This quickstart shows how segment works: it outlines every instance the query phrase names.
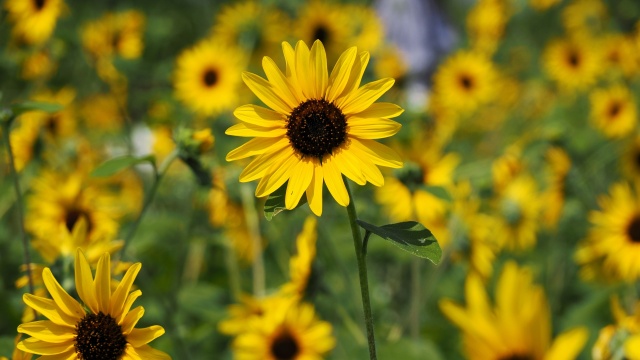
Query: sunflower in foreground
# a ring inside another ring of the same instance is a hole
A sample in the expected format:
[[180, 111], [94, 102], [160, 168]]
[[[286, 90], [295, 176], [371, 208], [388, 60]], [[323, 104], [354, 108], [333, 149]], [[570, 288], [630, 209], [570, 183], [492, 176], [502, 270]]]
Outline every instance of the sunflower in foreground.
[[52, 299], [25, 294], [23, 298], [26, 304], [49, 319], [22, 324], [18, 328], [18, 332], [32, 336], [17, 344], [18, 349], [30, 353], [58, 359], [112, 359], [116, 360], [171, 359], [168, 355], [152, 348], [147, 344], [164, 333], [164, 329], [157, 325], [138, 329], [134, 327], [145, 311], [140, 305], [131, 311], [132, 304], [141, 294], [140, 290], [130, 292], [134, 280], [141, 267], [139, 262], [130, 267], [115, 290], [111, 291], [111, 266], [109, 254], [104, 254], [98, 261], [95, 280], [92, 275], [90, 266], [81, 251], [77, 249], [75, 261], [75, 284], [79, 297], [84, 301], [84, 306], [79, 303], [65, 291], [52, 274], [49, 268], [45, 268], [42, 275], [46, 287]]
[[330, 75], [327, 71], [326, 56], [322, 42], [316, 41], [310, 50], [304, 42], [299, 41], [294, 49], [287, 42], [282, 43], [286, 64], [286, 75], [282, 73], [271, 58], [264, 56], [263, 65], [268, 81], [252, 73], [243, 73], [242, 78], [249, 88], [272, 110], [253, 105], [245, 105], [236, 109], [234, 114], [241, 122], [225, 131], [229, 135], [255, 138], [230, 152], [225, 159], [231, 161], [257, 156], [240, 175], [241, 183], [260, 179], [255, 196], [262, 197], [267, 196], [288, 182], [285, 199], [286, 209], [294, 209], [305, 191], [311, 209], [318, 217], [322, 212], [322, 189], [325, 182], [329, 191], [340, 205], [348, 206], [350, 199], [341, 174], [362, 186], [368, 181], [377, 186], [383, 185], [384, 179], [377, 166], [397, 168], [403, 166], [399, 156], [390, 148], [374, 140], [395, 135], [402, 125], [389, 119], [401, 114], [403, 109], [392, 103], [373, 103], [393, 85], [394, 80], [389, 78], [379, 80], [360, 86], [361, 79], [369, 59], [369, 52], [358, 52], [356, 47], [351, 47], [342, 54]]
[[492, 307], [481, 278], [474, 273], [468, 275], [465, 287], [466, 307], [461, 306], [448, 299], [440, 301], [440, 308], [449, 320], [462, 330], [465, 353], [470, 360], [494, 360], [517, 359], [546, 360], [571, 360], [577, 357], [588, 338], [588, 331], [584, 328], [576, 328], [559, 335], [552, 342], [551, 327], [551, 316], [548, 304], [542, 287], [534, 284], [533, 275], [529, 269], [518, 267], [515, 262], [508, 262], [504, 267], [497, 284], [495, 300], [495, 307]]

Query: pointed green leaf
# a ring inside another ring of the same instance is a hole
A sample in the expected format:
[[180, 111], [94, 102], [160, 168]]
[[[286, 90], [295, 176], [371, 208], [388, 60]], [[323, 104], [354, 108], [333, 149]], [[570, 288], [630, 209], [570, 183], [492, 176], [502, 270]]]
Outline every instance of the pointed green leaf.
[[385, 225], [379, 227], [358, 219], [357, 221], [360, 226], [366, 230], [382, 238], [391, 242], [403, 250], [408, 252], [416, 256], [428, 259], [435, 264], [439, 263], [442, 255], [442, 251], [436, 239], [431, 232], [418, 222], [412, 221], [403, 222]]
[[441, 186], [427, 185], [426, 185], [421, 188], [426, 191], [440, 199], [447, 201], [451, 201], [453, 200], [451, 195], [447, 189]]
[[152, 154], [144, 157], [136, 157], [128, 155], [124, 155], [107, 160], [95, 168], [91, 174], [91, 176], [96, 177], [108, 177], [113, 175], [127, 168], [137, 164], [145, 162], [150, 162], [153, 166], [155, 163], [155, 158]]
[[[286, 209], [285, 202], [286, 189], [288, 184], [289, 183], [285, 183], [277, 190], [270, 194], [265, 203], [264, 208], [264, 213], [265, 217], [269, 222], [275, 216]], [[298, 203], [295, 208], [296, 208], [307, 203], [306, 196], [303, 196]]]
[[31, 111], [43, 111], [49, 113], [53, 113], [62, 110], [63, 108], [62, 104], [31, 101], [27, 101], [15, 104], [11, 108], [11, 109], [15, 117], [23, 113]]

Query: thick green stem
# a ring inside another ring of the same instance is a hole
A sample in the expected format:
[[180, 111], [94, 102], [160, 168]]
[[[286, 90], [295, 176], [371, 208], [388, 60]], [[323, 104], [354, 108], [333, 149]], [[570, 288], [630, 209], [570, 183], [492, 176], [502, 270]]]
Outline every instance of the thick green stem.
[[31, 262], [29, 244], [24, 226], [22, 206], [23, 201], [19, 181], [18, 174], [16, 170], [13, 153], [10, 142], [10, 125], [12, 121], [8, 120], [2, 127], [2, 131], [9, 161], [10, 171], [13, 179], [15, 194], [16, 192], [16, 209], [18, 213], [18, 224], [23, 247], [23, 257], [28, 279], [29, 293], [34, 294], [34, 286], [31, 268]]
[[260, 298], [264, 297], [265, 293], [265, 273], [262, 246], [262, 241], [260, 233], [259, 217], [256, 210], [253, 191], [249, 186], [242, 184], [241, 187], [241, 193], [242, 201], [247, 227], [251, 238], [253, 253], [252, 273], [253, 277], [253, 293], [255, 297]]
[[125, 254], [125, 250], [128, 245], [135, 234], [147, 210], [153, 199], [161, 181], [164, 175], [171, 164], [178, 156], [178, 150], [176, 149], [166, 157], [158, 169], [154, 169], [154, 181], [151, 188], [147, 193], [141, 210], [134, 223], [125, 237], [123, 247], [121, 250], [121, 254]]
[[367, 337], [369, 349], [370, 359], [373, 360], [377, 359], [376, 353], [374, 327], [369, 295], [367, 270], [365, 254], [363, 250], [362, 236], [359, 225], [357, 223], [357, 214], [354, 202], [347, 178], [344, 179], [350, 201], [347, 208], [358, 265], [361, 294], [367, 333]]

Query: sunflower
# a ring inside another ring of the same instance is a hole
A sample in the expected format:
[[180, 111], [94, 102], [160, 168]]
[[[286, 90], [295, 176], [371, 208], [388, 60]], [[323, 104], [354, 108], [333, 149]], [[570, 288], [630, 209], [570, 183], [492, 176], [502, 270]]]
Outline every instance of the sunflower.
[[626, 77], [630, 77], [638, 73], [640, 66], [638, 55], [638, 49], [636, 44], [634, 44], [634, 39], [629, 36], [621, 34], [608, 34], [601, 40], [603, 56], [605, 64], [613, 74], [620, 73]]
[[48, 113], [40, 111], [32, 111], [25, 113], [20, 117], [20, 121], [34, 123], [41, 129], [46, 140], [50, 142], [58, 141], [74, 133], [77, 121], [75, 111], [73, 104], [76, 96], [76, 91], [68, 86], [55, 92], [51, 91], [43, 91], [36, 94], [31, 98], [35, 101], [56, 104], [63, 106], [62, 110], [52, 113]]
[[467, 32], [471, 40], [472, 48], [481, 53], [489, 55], [493, 54], [496, 50], [503, 35], [508, 19], [508, 14], [506, 2], [499, 0], [480, 0], [469, 12], [466, 19]]
[[637, 122], [637, 116], [636, 105], [630, 92], [626, 86], [616, 85], [606, 89], [602, 89], [594, 90], [590, 96], [591, 110], [591, 119], [593, 124], [597, 128], [606, 136], [610, 138], [616, 138], [624, 136], [630, 133], [635, 129]]
[[284, 294], [290, 294], [296, 297], [304, 297], [312, 272], [312, 265], [316, 255], [316, 245], [317, 235], [316, 231], [317, 221], [315, 217], [310, 216], [305, 220], [302, 232], [297, 236], [296, 243], [297, 254], [291, 257], [289, 267], [290, 281], [281, 287], [280, 291]]
[[141, 57], [143, 46], [143, 36], [145, 24], [145, 18], [143, 13], [135, 10], [129, 10], [117, 13], [108, 12], [102, 17], [84, 25], [81, 36], [84, 49], [95, 59], [119, 56], [125, 59], [133, 59]]
[[592, 350], [592, 356], [594, 360], [608, 360], [618, 358], [632, 360], [640, 360], [640, 303], [637, 304], [635, 314], [629, 314], [623, 309], [617, 296], [611, 297], [611, 312], [614, 316], [615, 324], [610, 324], [602, 328]]
[[562, 21], [564, 26], [569, 32], [579, 34], [595, 34], [604, 31], [604, 26], [607, 14], [607, 9], [605, 4], [600, 0], [574, 0], [562, 10]]
[[631, 179], [640, 179], [640, 136], [636, 136], [632, 141], [629, 141], [626, 147], [623, 152], [622, 159], [622, 173], [627, 177]]
[[22, 63], [21, 77], [26, 80], [30, 80], [43, 79], [48, 77], [54, 73], [57, 67], [57, 65], [48, 51], [44, 50], [37, 50], [25, 58]]
[[238, 100], [238, 88], [241, 80], [237, 75], [243, 68], [243, 54], [235, 48], [211, 41], [204, 41], [182, 52], [177, 59], [173, 82], [175, 90], [175, 96], [193, 111], [203, 115], [216, 115], [235, 106]]
[[548, 304], [542, 287], [535, 285], [533, 281], [533, 275], [529, 269], [519, 267], [511, 260], [505, 264], [497, 283], [494, 308], [491, 304], [481, 278], [474, 273], [468, 274], [465, 287], [466, 308], [447, 299], [439, 301], [440, 309], [450, 321], [460, 328], [463, 334], [464, 351], [468, 359], [477, 360], [527, 359], [536, 360], [571, 360], [577, 357], [588, 338], [588, 331], [584, 328], [576, 328], [559, 335], [553, 341], [551, 334], [551, 316]]
[[300, 39], [305, 43], [309, 44], [319, 40], [325, 48], [330, 61], [334, 60], [340, 52], [349, 44], [348, 40], [353, 33], [353, 28], [350, 26], [351, 22], [351, 14], [345, 12], [343, 5], [314, 0], [303, 5], [298, 11], [297, 17], [293, 24], [293, 37]]
[[12, 36], [20, 41], [30, 44], [40, 44], [49, 39], [55, 28], [57, 20], [66, 6], [62, 0], [9, 0], [5, 2], [4, 6], [8, 13], [8, 20], [13, 23]]
[[502, 193], [513, 180], [524, 173], [526, 168], [521, 155], [521, 147], [517, 145], [510, 145], [501, 156], [494, 160], [491, 168], [494, 192], [498, 194]]
[[563, 0], [529, 0], [529, 5], [533, 8], [539, 11], [543, 11], [561, 2]]
[[349, 43], [354, 45], [363, 50], [373, 53], [377, 53], [384, 41], [384, 30], [382, 22], [375, 10], [369, 6], [354, 4], [344, 4], [343, 13], [349, 14], [349, 20], [347, 24], [351, 27], [351, 33]]
[[566, 91], [579, 90], [584, 90], [594, 84], [601, 70], [601, 56], [600, 49], [594, 45], [592, 41], [582, 37], [568, 39], [557, 39], [550, 42], [546, 47], [543, 54], [543, 64], [548, 76], [558, 84], [560, 88]]
[[45, 285], [53, 300], [28, 294], [23, 295], [24, 302], [29, 306], [49, 319], [22, 324], [18, 326], [18, 332], [26, 334], [32, 337], [20, 342], [17, 347], [23, 351], [34, 354], [48, 356], [55, 355], [59, 358], [70, 359], [128, 359], [133, 360], [152, 359], [171, 359], [168, 355], [152, 348], [147, 344], [164, 333], [164, 329], [156, 325], [139, 329], [135, 327], [145, 310], [140, 306], [130, 310], [133, 303], [141, 294], [140, 290], [130, 292], [134, 280], [141, 267], [139, 262], [129, 268], [118, 286], [113, 292], [111, 288], [111, 267], [109, 253], [104, 254], [99, 260], [94, 280], [89, 264], [81, 251], [77, 249], [75, 261], [75, 286], [84, 306], [68, 294], [54, 277], [49, 268], [45, 268], [42, 275]]
[[571, 161], [567, 153], [562, 149], [558, 147], [553, 147], [547, 150], [546, 155], [548, 167], [548, 185], [542, 195], [542, 201], [545, 205], [542, 209], [542, 219], [545, 226], [549, 228], [555, 228], [562, 214], [565, 198], [565, 180], [571, 166]]
[[253, 329], [259, 327], [263, 317], [269, 312], [275, 312], [279, 313], [291, 307], [298, 299], [287, 294], [277, 293], [276, 294], [260, 298], [255, 298], [249, 295], [241, 294], [239, 299], [239, 303], [230, 305], [227, 309], [229, 316], [218, 323], [218, 330], [223, 334], [235, 336], [244, 332], [248, 329]]
[[388, 119], [400, 115], [403, 110], [393, 103], [373, 103], [393, 85], [394, 79], [383, 79], [360, 86], [361, 79], [369, 59], [368, 52], [358, 52], [354, 46], [343, 53], [329, 76], [327, 71], [325, 51], [321, 41], [316, 41], [310, 50], [304, 42], [299, 41], [294, 50], [287, 42], [282, 43], [287, 67], [285, 76], [271, 59], [266, 56], [262, 62], [269, 81], [250, 73], [243, 73], [243, 79], [249, 88], [272, 110], [253, 105], [245, 105], [236, 109], [234, 115], [242, 122], [226, 130], [227, 135], [255, 138], [229, 153], [225, 159], [231, 161], [258, 155], [240, 174], [240, 181], [245, 182], [261, 179], [256, 190], [256, 196], [261, 197], [269, 195], [288, 181], [285, 203], [287, 209], [294, 209], [305, 190], [311, 210], [317, 215], [322, 214], [322, 187], [325, 182], [329, 191], [341, 206], [348, 206], [350, 199], [341, 174], [363, 186], [368, 181], [377, 186], [383, 185], [384, 179], [377, 165], [398, 168], [402, 166], [401, 160], [393, 150], [374, 140], [391, 136], [399, 131], [401, 124]]
[[537, 238], [536, 235], [538, 228], [538, 220], [540, 215], [541, 203], [535, 180], [530, 176], [525, 174], [518, 177], [511, 181], [501, 193], [494, 199], [493, 206], [497, 223], [494, 235], [498, 244], [502, 247], [511, 250], [526, 250], [535, 246]]
[[331, 333], [332, 329], [330, 324], [317, 318], [313, 306], [309, 304], [294, 304], [290, 306], [270, 309], [263, 315], [259, 322], [252, 327], [248, 327], [234, 339], [232, 346], [235, 360], [287, 360], [320, 359], [335, 346], [335, 340]]
[[479, 53], [462, 50], [446, 59], [444, 63], [440, 65], [434, 77], [434, 82], [433, 89], [435, 96], [439, 96], [440, 102], [442, 106], [459, 111], [461, 113], [468, 113], [489, 102], [495, 98], [497, 91], [495, 84], [497, 77], [497, 72], [491, 60]]
[[593, 210], [589, 215], [591, 225], [586, 238], [579, 246], [575, 255], [576, 261], [582, 266], [581, 273], [586, 279], [592, 279], [598, 276], [602, 276], [606, 279], [633, 282], [640, 278], [640, 264], [637, 260], [640, 255], [640, 195], [638, 191], [640, 184], [635, 181], [632, 185], [623, 182], [612, 185], [608, 195], [602, 195], [597, 199], [601, 210]]
[[25, 167], [33, 158], [35, 153], [37, 141], [40, 133], [40, 124], [32, 121], [22, 121], [21, 118], [17, 118], [14, 122], [13, 127], [10, 132], [10, 142], [14, 160], [15, 167], [17, 171], [22, 171]]

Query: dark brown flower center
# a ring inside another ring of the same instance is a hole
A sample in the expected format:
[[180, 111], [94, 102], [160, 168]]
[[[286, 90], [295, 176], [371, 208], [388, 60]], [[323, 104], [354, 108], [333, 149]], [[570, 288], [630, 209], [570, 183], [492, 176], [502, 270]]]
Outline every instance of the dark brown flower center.
[[324, 156], [332, 154], [334, 150], [345, 142], [347, 137], [347, 125], [345, 116], [339, 108], [323, 99], [310, 99], [301, 104], [292, 111], [287, 120], [287, 135], [293, 148], [303, 157], [313, 157], [322, 161]]
[[568, 57], [567, 59], [570, 65], [570, 66], [575, 68], [579, 66], [580, 64], [580, 57], [578, 53], [575, 51], [573, 50], [569, 52]]
[[526, 354], [513, 354], [505, 357], [501, 357], [500, 359], [497, 360], [534, 360], [534, 357], [530, 355]]
[[630, 240], [634, 243], [640, 243], [640, 216], [636, 215], [628, 225], [627, 230], [627, 234]]
[[635, 153], [634, 157], [635, 165], [638, 170], [640, 170], [640, 149], [635, 149]]
[[296, 358], [299, 353], [300, 349], [296, 339], [287, 331], [285, 330], [277, 336], [273, 341], [270, 348], [272, 356], [279, 360], [291, 360]]
[[617, 102], [613, 102], [610, 106], [608, 110], [608, 113], [611, 118], [613, 118], [617, 116], [620, 112], [622, 107], [620, 103]]
[[50, 134], [55, 135], [58, 133], [60, 118], [59, 114], [55, 113], [53, 114], [52, 114], [47, 118], [45, 123], [45, 127]]
[[92, 360], [96, 359], [105, 360], [119, 360], [124, 353], [127, 342], [121, 328], [111, 316], [100, 312], [97, 314], [87, 314], [81, 321], [76, 324], [75, 350], [79, 360]]
[[313, 40], [319, 40], [324, 44], [326, 44], [329, 37], [329, 33], [326, 28], [322, 25], [318, 25], [314, 30], [313, 35]]
[[81, 218], [85, 219], [87, 227], [87, 233], [89, 233], [91, 229], [92, 225], [91, 223], [91, 219], [88, 213], [83, 209], [78, 208], [74, 206], [68, 209], [67, 210], [65, 218], [65, 224], [70, 233]]
[[466, 74], [462, 74], [459, 78], [460, 85], [466, 90], [468, 91], [472, 89], [474, 86], [474, 81], [472, 77]]
[[207, 69], [204, 73], [202, 79], [205, 85], [205, 86], [210, 87], [214, 86], [217, 83], [218, 79], [218, 73], [213, 69]]
[[37, 10], [39, 10], [43, 9], [46, 3], [46, 0], [34, 0], [34, 4]]

